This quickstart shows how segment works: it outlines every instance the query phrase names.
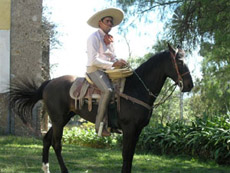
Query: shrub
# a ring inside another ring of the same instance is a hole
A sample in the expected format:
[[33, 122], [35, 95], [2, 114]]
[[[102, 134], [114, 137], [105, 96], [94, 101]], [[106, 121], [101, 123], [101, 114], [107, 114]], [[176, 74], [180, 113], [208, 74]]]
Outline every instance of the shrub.
[[[223, 117], [202, 118], [198, 118], [189, 125], [184, 124], [180, 121], [176, 121], [169, 123], [164, 126], [160, 125], [156, 127], [150, 126], [145, 127], [142, 132], [139, 138], [139, 142], [137, 144], [137, 149], [138, 149], [157, 154], [186, 154], [194, 156], [198, 156], [204, 159], [214, 159], [217, 163], [226, 164], [230, 164], [230, 120], [229, 116], [221, 116]], [[113, 135], [110, 137], [98, 137], [94, 129], [94, 125], [90, 123], [87, 123], [79, 127], [67, 128], [64, 129], [63, 138], [63, 142], [67, 144], [75, 144], [99, 148], [112, 147], [117, 146], [121, 146], [122, 140], [122, 135]]]
[[169, 123], [164, 126], [153, 127], [149, 126], [145, 127], [140, 136], [137, 148], [147, 151], [150, 151], [157, 154], [166, 154], [170, 153], [175, 154], [187, 154], [200, 157], [206, 159], [213, 159], [219, 163], [230, 164], [230, 122], [228, 116], [221, 116], [223, 117], [202, 118], [198, 118], [190, 125], [186, 125], [179, 121]]
[[115, 145], [116, 145], [116, 139], [114, 135], [111, 135], [111, 137], [99, 137], [95, 132], [95, 125], [91, 123], [84, 123], [84, 124], [78, 127], [65, 127], [63, 133], [63, 139], [62, 139], [64, 144], [75, 144], [79, 145], [92, 147], [96, 148], [100, 148], [111, 147]]

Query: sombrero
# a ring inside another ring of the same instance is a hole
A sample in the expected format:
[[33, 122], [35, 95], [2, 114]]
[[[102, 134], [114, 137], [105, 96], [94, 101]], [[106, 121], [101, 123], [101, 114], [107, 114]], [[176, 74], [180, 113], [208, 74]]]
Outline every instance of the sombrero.
[[117, 8], [109, 8], [105, 9], [96, 13], [91, 17], [89, 19], [87, 22], [89, 25], [95, 28], [99, 28], [98, 23], [103, 17], [105, 17], [109, 16], [113, 17], [113, 26], [115, 26], [119, 24], [120, 24], [124, 17], [124, 15], [123, 11]]

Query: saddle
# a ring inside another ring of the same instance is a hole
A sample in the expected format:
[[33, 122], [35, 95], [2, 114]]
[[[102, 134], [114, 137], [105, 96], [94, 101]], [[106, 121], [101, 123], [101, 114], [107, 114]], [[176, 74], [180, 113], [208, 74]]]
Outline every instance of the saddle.
[[[92, 107], [93, 103], [98, 103], [101, 97], [101, 92], [93, 82], [89, 79], [87, 75], [86, 75], [85, 79], [84, 77], [76, 78], [70, 89], [69, 95], [70, 93], [71, 98], [75, 100], [75, 109], [81, 109], [85, 102], [89, 103], [88, 104], [88, 111], [92, 111]], [[116, 93], [122, 93], [124, 89], [125, 83], [125, 78], [119, 78], [121, 79], [113, 80], [113, 86], [115, 91], [115, 94], [111, 101], [111, 102], [115, 102], [115, 100], [119, 100], [120, 99], [116, 99], [120, 96]]]
[[[75, 109], [81, 109], [84, 104], [84, 102], [88, 101], [88, 110], [91, 111], [92, 111], [92, 106], [93, 100], [97, 102], [98, 103], [101, 96], [101, 92], [97, 87], [90, 79], [86, 73], [86, 77], [84, 78], [76, 78], [75, 82], [72, 85], [70, 89], [70, 95], [75, 101]], [[126, 67], [127, 68], [117, 69], [107, 70], [105, 71], [111, 80], [113, 84], [115, 92], [115, 93], [123, 93], [125, 82], [126, 77], [127, 77], [133, 74], [133, 72], [130, 68]], [[115, 98], [119, 98], [119, 94], [115, 94], [115, 97], [113, 97], [113, 103]], [[119, 109], [120, 106], [119, 105], [121, 104], [117, 104]]]

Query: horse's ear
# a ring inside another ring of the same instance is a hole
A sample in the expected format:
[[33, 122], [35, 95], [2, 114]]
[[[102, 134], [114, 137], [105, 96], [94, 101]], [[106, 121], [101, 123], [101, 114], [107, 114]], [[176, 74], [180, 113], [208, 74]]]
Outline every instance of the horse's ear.
[[175, 49], [168, 43], [168, 45], [169, 51], [173, 53], [174, 55], [176, 53]]

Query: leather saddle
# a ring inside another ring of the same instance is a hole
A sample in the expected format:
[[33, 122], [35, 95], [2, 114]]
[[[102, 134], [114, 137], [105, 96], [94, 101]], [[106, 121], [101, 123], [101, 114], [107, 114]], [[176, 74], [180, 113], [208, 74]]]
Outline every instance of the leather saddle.
[[[87, 76], [84, 78], [85, 77], [76, 78], [70, 89], [69, 93], [71, 97], [71, 98], [75, 100], [75, 109], [81, 109], [85, 102], [89, 103], [88, 104], [88, 111], [92, 111], [92, 104], [94, 103], [98, 103], [100, 99], [101, 95], [101, 92], [93, 82]], [[117, 92], [122, 93], [124, 88], [125, 82], [125, 78], [121, 78], [121, 79], [114, 81], [112, 81], [114, 87], [115, 93]], [[119, 96], [116, 94], [115, 95], [112, 99], [111, 102], [114, 102]]]

